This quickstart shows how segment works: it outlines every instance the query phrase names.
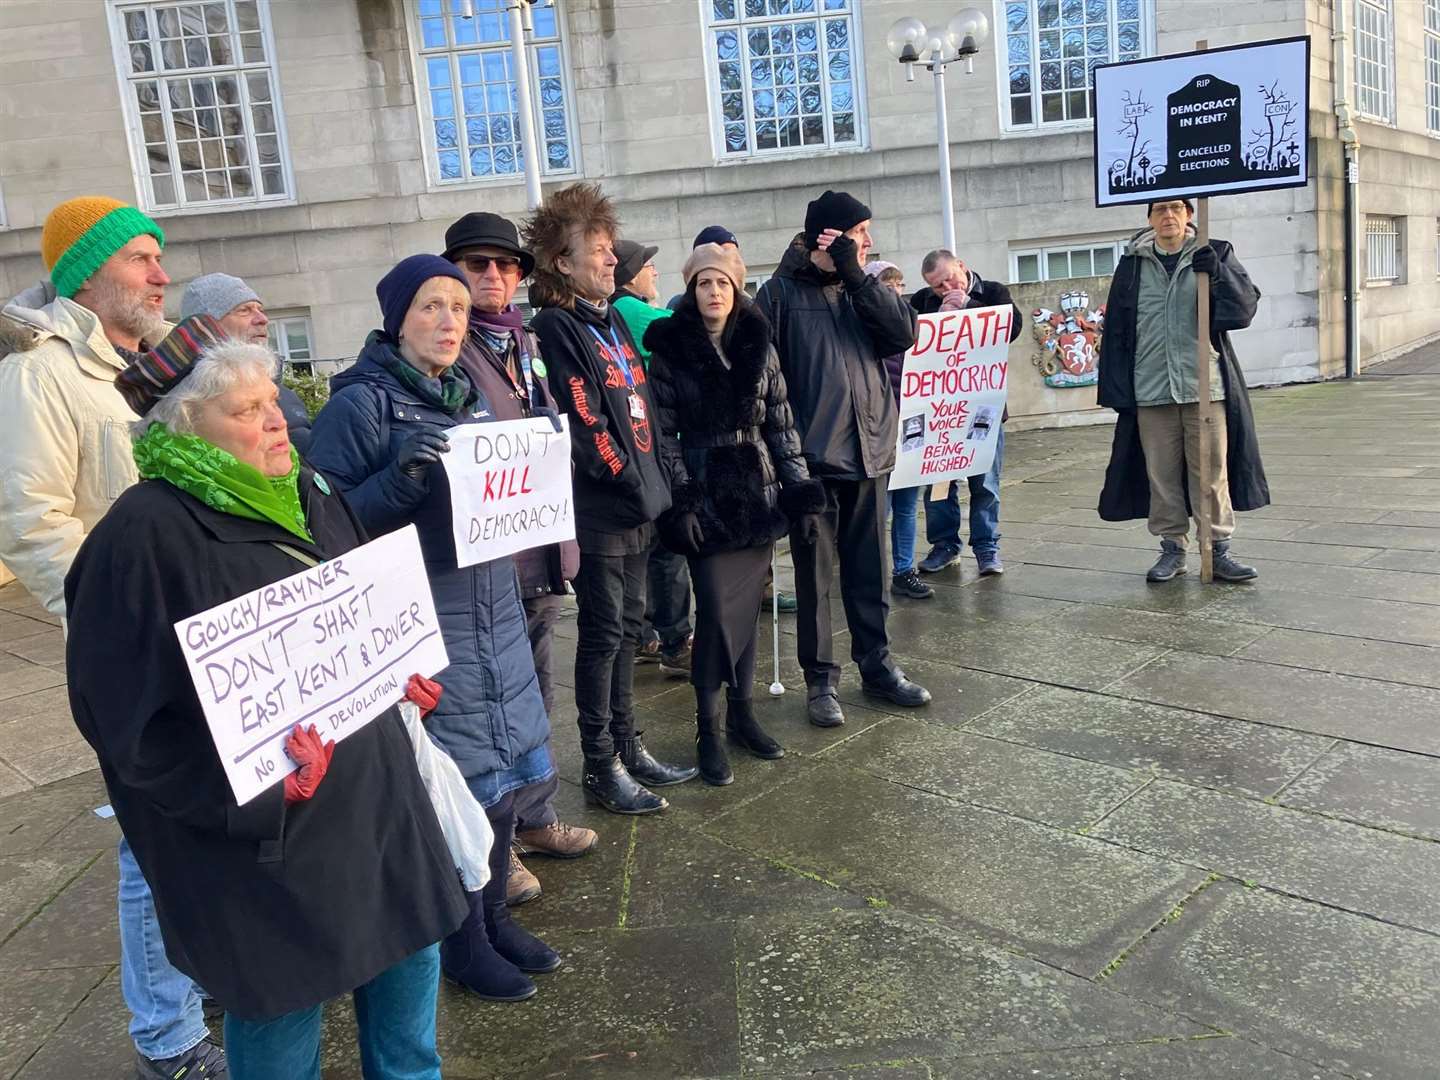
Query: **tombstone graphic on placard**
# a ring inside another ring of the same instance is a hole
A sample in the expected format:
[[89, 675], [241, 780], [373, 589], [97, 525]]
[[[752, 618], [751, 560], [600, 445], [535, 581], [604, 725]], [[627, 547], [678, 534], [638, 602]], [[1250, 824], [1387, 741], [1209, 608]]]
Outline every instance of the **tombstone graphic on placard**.
[[1241, 87], [1209, 75], [1198, 75], [1167, 98], [1167, 141], [1168, 173], [1172, 182], [1194, 176], [1197, 183], [1223, 183], [1248, 179], [1253, 174], [1242, 158], [1241, 129]]

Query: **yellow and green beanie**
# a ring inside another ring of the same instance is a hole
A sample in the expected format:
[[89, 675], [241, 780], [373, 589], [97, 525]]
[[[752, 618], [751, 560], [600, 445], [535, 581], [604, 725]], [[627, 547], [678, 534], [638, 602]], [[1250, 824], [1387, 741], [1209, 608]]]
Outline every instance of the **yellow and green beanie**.
[[56, 206], [47, 217], [42, 230], [41, 245], [42, 258], [58, 294], [68, 298], [73, 296], [93, 273], [120, 248], [139, 235], [150, 234], [163, 248], [165, 241], [163, 231], [153, 220], [135, 208], [116, 200], [100, 196], [85, 196], [69, 200]]

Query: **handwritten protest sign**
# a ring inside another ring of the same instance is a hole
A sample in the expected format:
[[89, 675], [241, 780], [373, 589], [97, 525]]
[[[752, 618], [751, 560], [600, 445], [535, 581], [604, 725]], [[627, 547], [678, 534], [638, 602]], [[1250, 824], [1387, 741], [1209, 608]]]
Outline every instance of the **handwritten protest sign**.
[[561, 429], [557, 432], [548, 417], [456, 426], [446, 431], [452, 450], [442, 458], [449, 478], [457, 565], [463, 567], [533, 548], [575, 538], [570, 442], [567, 417], [560, 417]]
[[340, 741], [364, 727], [401, 698], [410, 674], [433, 675], [449, 666], [414, 526], [409, 526], [312, 568], [175, 623], [175, 629], [217, 750], [238, 803], [246, 803], [297, 768], [283, 750], [284, 739], [297, 723], [316, 726], [323, 739]]
[[921, 486], [988, 471], [993, 460], [1005, 405], [1008, 370], [1008, 347], [1014, 310], [1010, 305], [919, 315], [915, 345], [905, 355], [902, 375], [897, 462], [890, 479], [890, 490]]

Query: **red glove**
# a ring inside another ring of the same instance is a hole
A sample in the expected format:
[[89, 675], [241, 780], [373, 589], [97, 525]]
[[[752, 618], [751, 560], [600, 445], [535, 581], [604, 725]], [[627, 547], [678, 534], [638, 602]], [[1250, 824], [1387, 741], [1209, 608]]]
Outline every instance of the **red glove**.
[[422, 718], [434, 710], [443, 694], [442, 685], [417, 673], [411, 676], [406, 685], [405, 697], [419, 707]]
[[284, 780], [284, 800], [287, 805], [306, 800], [312, 796], [326, 773], [335, 747], [334, 741], [322, 742], [314, 724], [306, 731], [297, 724], [294, 730], [287, 738], [284, 745], [285, 751], [300, 768], [296, 771], [286, 776]]

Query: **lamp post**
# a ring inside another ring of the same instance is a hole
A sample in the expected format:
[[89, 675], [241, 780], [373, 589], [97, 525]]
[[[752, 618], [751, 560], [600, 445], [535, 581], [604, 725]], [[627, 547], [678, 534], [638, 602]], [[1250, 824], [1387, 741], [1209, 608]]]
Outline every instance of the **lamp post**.
[[964, 9], [942, 26], [932, 28], [916, 17], [904, 17], [894, 22], [887, 35], [887, 47], [894, 57], [907, 68], [907, 81], [913, 81], [915, 64], [923, 64], [933, 74], [938, 143], [940, 194], [944, 238], [947, 249], [954, 252], [956, 244], [949, 147], [948, 118], [944, 84], [944, 69], [950, 64], [963, 59], [967, 74], [973, 74], [973, 59], [988, 38], [990, 26], [987, 16], [977, 9]]
[[[511, 70], [516, 92], [516, 114], [518, 118], [526, 186], [528, 210], [535, 210], [542, 202], [541, 167], [532, 103], [528, 55], [526, 47], [528, 34], [534, 31], [530, 9], [539, 0], [509, 0], [505, 8], [508, 20], [511, 54]], [[454, 0], [454, 13], [467, 20], [475, 18], [475, 0]]]

